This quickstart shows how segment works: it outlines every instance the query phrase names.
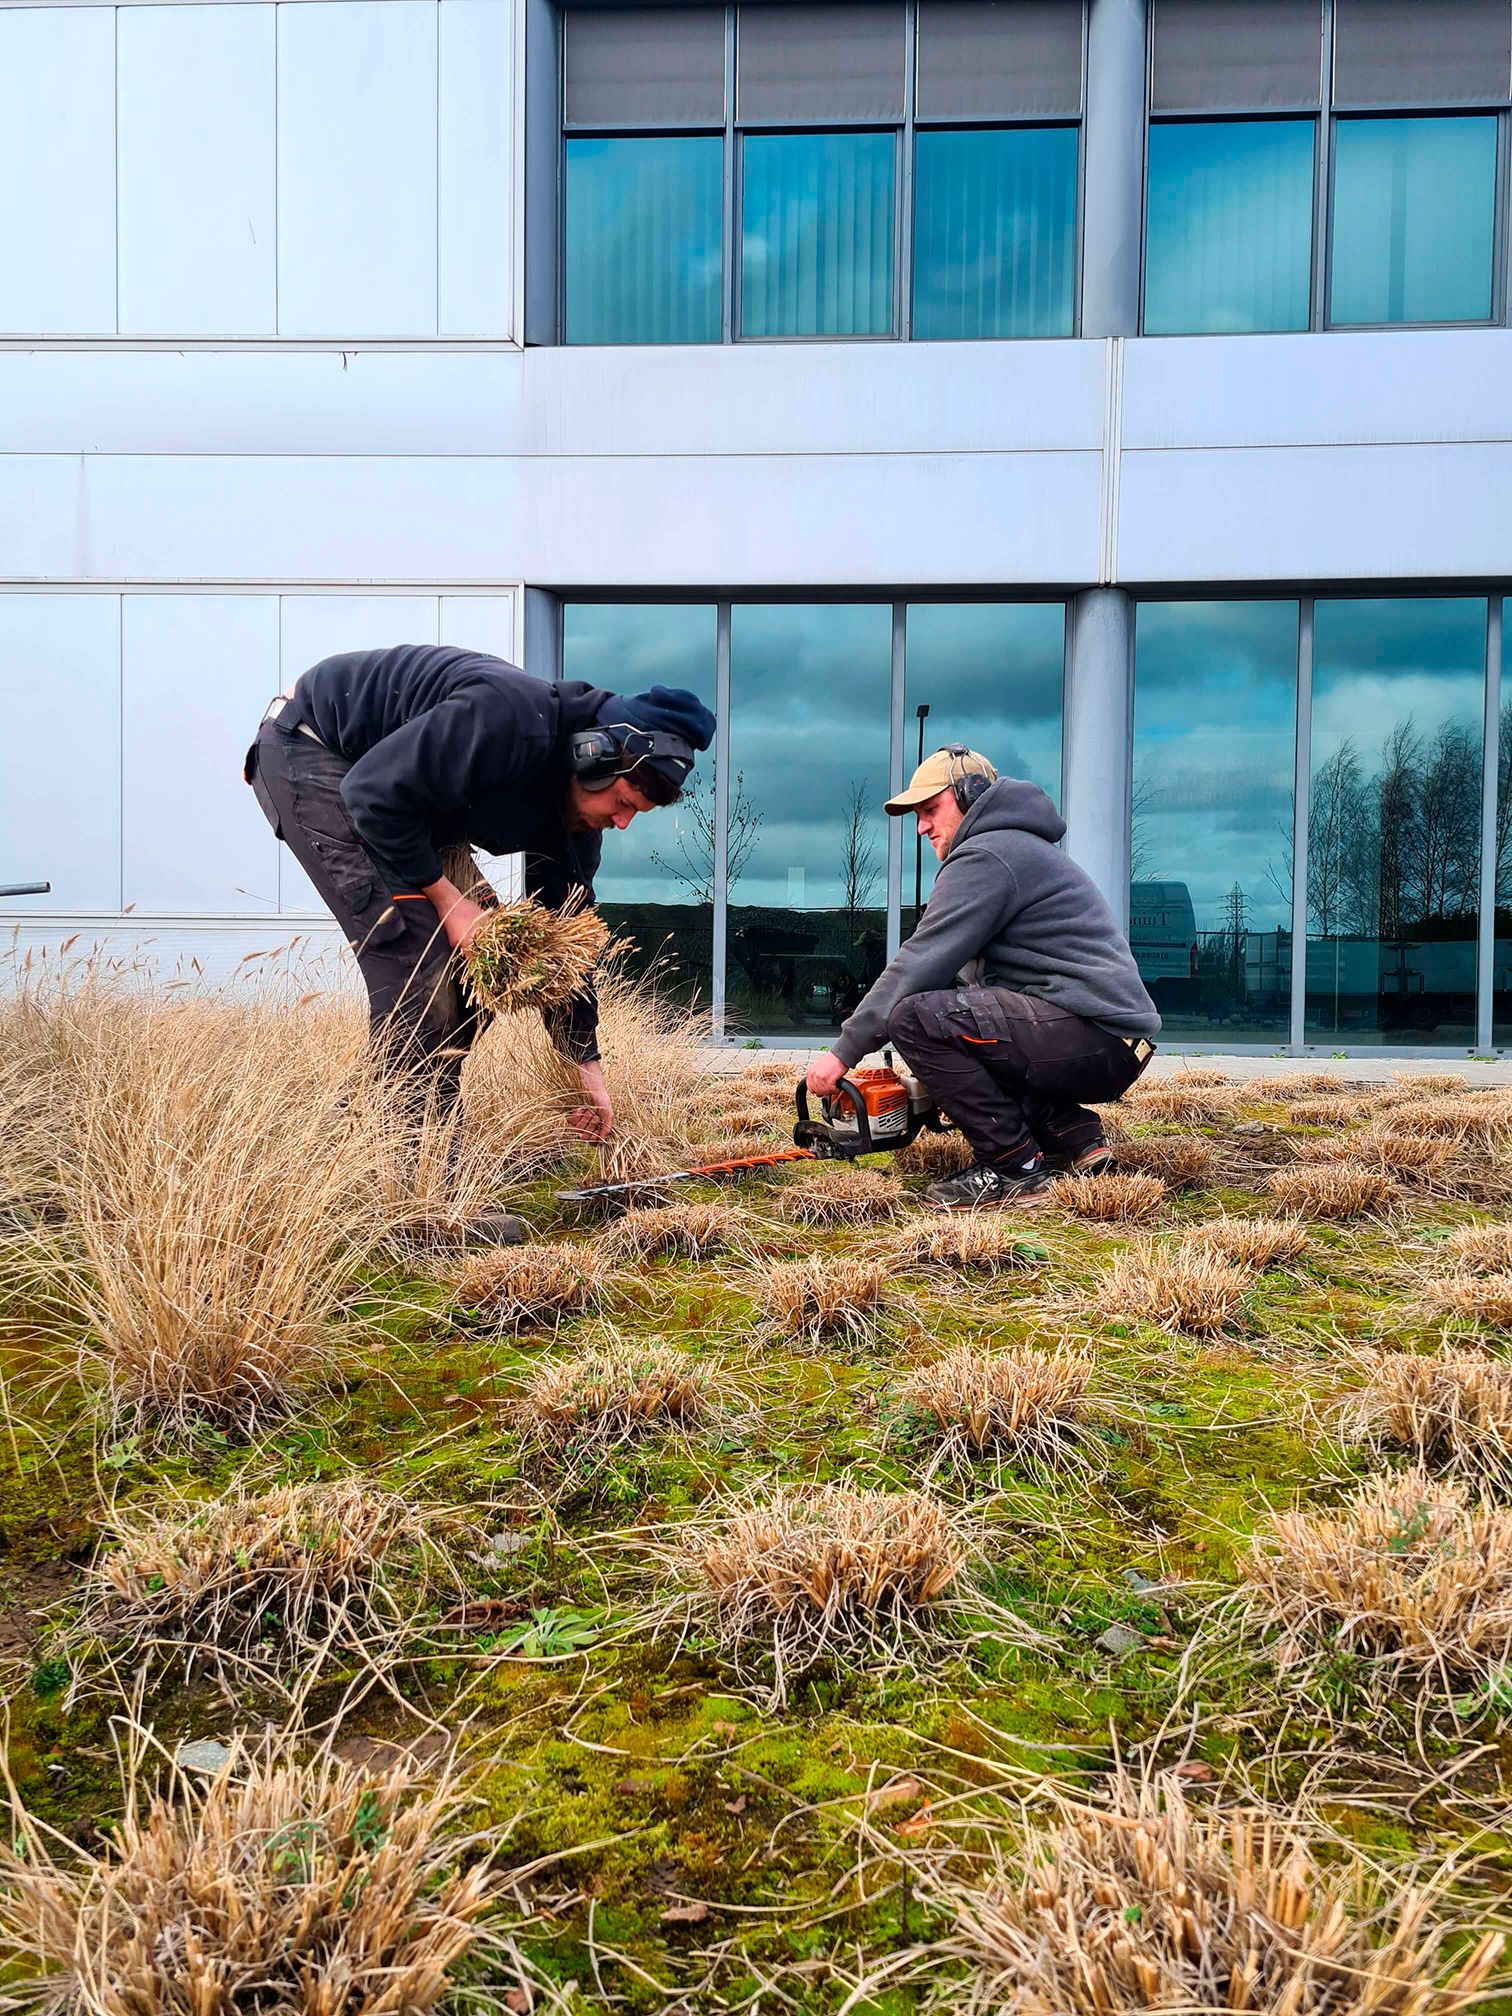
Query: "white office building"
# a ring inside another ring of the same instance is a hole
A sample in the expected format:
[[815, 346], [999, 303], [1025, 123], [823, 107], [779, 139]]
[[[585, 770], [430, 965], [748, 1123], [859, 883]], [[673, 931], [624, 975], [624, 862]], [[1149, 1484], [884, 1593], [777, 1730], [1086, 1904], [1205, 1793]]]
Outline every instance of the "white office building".
[[0, 0], [0, 883], [47, 878], [52, 890], [0, 909], [22, 949], [74, 941], [227, 971], [246, 953], [331, 929], [240, 780], [240, 762], [270, 695], [331, 651], [430, 640], [490, 649], [544, 678], [692, 685], [718, 707], [719, 741], [695, 797], [606, 844], [601, 902], [728, 1031], [810, 1042], [836, 1023], [928, 894], [930, 856], [879, 805], [919, 752], [959, 739], [1055, 795], [1077, 857], [1123, 914], [1175, 1045], [1483, 1051], [1512, 1039], [1512, 691], [1502, 700], [1503, 589], [1512, 573], [1512, 333], [1508, 333], [1512, 0], [765, 0], [639, 7], [530, 0]]

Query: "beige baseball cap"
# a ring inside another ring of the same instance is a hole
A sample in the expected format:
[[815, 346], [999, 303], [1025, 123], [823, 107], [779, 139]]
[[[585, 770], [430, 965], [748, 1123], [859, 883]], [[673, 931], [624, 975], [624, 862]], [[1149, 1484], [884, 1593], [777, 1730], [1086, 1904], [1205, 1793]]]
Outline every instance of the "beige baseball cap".
[[892, 815], [901, 815], [911, 812], [954, 785], [964, 776], [979, 776], [995, 782], [998, 774], [989, 760], [978, 752], [967, 750], [958, 754], [942, 748], [931, 754], [916, 768], [903, 791], [885, 802], [884, 811]]

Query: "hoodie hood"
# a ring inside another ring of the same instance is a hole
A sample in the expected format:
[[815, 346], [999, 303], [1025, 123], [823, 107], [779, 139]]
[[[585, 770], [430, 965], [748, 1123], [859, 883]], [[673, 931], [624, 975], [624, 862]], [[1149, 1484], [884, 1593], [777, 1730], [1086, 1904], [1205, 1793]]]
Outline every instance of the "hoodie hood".
[[951, 852], [968, 838], [991, 831], [1018, 830], [1027, 832], [1052, 844], [1058, 843], [1066, 833], [1066, 824], [1045, 792], [1027, 780], [1003, 776], [991, 785], [968, 810], [951, 843]]

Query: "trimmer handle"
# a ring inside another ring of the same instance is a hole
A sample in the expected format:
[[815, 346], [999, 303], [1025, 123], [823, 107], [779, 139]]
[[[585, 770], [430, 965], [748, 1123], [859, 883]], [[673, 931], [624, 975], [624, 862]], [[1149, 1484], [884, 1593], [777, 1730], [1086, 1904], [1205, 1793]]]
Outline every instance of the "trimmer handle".
[[857, 1145], [853, 1151], [848, 1148], [845, 1152], [859, 1155], [875, 1152], [866, 1106], [858, 1088], [848, 1077], [842, 1076], [837, 1082], [834, 1094], [824, 1096], [822, 1103], [823, 1121], [815, 1122], [810, 1116], [806, 1079], [798, 1080], [795, 1096], [797, 1119], [793, 1134], [795, 1144], [802, 1146], [825, 1144], [835, 1147], [833, 1127], [833, 1106], [835, 1097], [843, 1093], [851, 1100], [857, 1120]]
[[49, 893], [51, 889], [50, 881], [31, 882], [0, 885], [0, 898], [39, 895]]

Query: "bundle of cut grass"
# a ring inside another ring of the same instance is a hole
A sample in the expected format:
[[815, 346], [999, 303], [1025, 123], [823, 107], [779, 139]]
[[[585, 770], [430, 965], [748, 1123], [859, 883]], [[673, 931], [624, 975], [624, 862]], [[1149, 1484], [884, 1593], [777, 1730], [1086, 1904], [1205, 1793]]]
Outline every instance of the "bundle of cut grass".
[[875, 1334], [888, 1307], [888, 1274], [884, 1262], [820, 1253], [795, 1262], [771, 1262], [757, 1272], [754, 1284], [757, 1301], [781, 1333], [791, 1340], [817, 1346], [840, 1339], [863, 1340]]
[[1134, 1223], [1150, 1221], [1157, 1215], [1166, 1195], [1166, 1185], [1158, 1176], [1120, 1171], [1081, 1176], [1069, 1175], [1058, 1178], [1050, 1185], [1050, 1201], [1068, 1214], [1093, 1221]]
[[1512, 1273], [1512, 1224], [1498, 1223], [1485, 1223], [1456, 1227], [1445, 1243], [1459, 1267], [1469, 1271], [1493, 1273]]
[[1063, 1348], [1048, 1352], [1020, 1346], [993, 1353], [961, 1346], [932, 1363], [913, 1369], [898, 1382], [896, 1398], [938, 1446], [938, 1461], [963, 1464], [984, 1453], [1013, 1457], [1034, 1464], [1054, 1465], [1076, 1452], [1079, 1429], [1085, 1428], [1087, 1391], [1095, 1367], [1091, 1354]]
[[1474, 1353], [1446, 1353], [1426, 1358], [1406, 1353], [1380, 1352], [1371, 1355], [1366, 1385], [1350, 1400], [1344, 1416], [1347, 1434], [1372, 1445], [1407, 1450], [1420, 1461], [1504, 1488], [1512, 1483], [1512, 1366]]
[[777, 1191], [774, 1201], [780, 1215], [792, 1222], [814, 1226], [844, 1226], [873, 1222], [893, 1216], [903, 1201], [903, 1190], [896, 1176], [878, 1170], [849, 1166], [838, 1169], [824, 1168]]
[[615, 1259], [644, 1259], [675, 1256], [695, 1261], [749, 1244], [749, 1221], [740, 1210], [716, 1203], [676, 1202], [668, 1204], [632, 1208], [611, 1225], [600, 1240], [600, 1251]]
[[1380, 1476], [1364, 1484], [1337, 1513], [1276, 1512], [1238, 1565], [1258, 1604], [1298, 1648], [1344, 1648], [1421, 1682], [1435, 1677], [1446, 1687], [1459, 1678], [1490, 1678], [1512, 1659], [1512, 1510], [1472, 1500], [1464, 1486], [1416, 1467], [1399, 1475]]
[[1122, 1103], [1137, 1117], [1167, 1120], [1190, 1125], [1210, 1124], [1230, 1114], [1239, 1097], [1239, 1087], [1226, 1083], [1193, 1083], [1184, 1080], [1183, 1074], [1177, 1073], [1166, 1078], [1142, 1082], [1124, 1095]]
[[1306, 1227], [1297, 1219], [1275, 1217], [1251, 1219], [1221, 1216], [1194, 1227], [1181, 1242], [1187, 1251], [1206, 1251], [1243, 1268], [1257, 1271], [1295, 1261], [1307, 1251], [1310, 1242]]
[[537, 1366], [523, 1389], [518, 1406], [520, 1420], [533, 1440], [559, 1450], [563, 1445], [609, 1447], [627, 1443], [658, 1429], [691, 1425], [708, 1415], [712, 1402], [707, 1367], [659, 1339], [613, 1341]]
[[[1265, 1805], [1194, 1807], [1175, 1773], [1139, 1779], [1119, 1770], [1096, 1805], [1046, 1782], [1006, 1825], [990, 1831], [985, 1866], [965, 1877], [957, 1860], [929, 1857], [917, 1873], [921, 1891], [954, 1922], [923, 1962], [933, 1979], [928, 2008], [975, 2016], [1138, 2016], [1158, 2010], [1205, 2016], [1240, 2010], [1304, 2016], [1453, 2016], [1481, 2002], [1505, 1949], [1500, 1932], [1467, 1942], [1448, 1900], [1453, 1874], [1448, 1867], [1429, 1883], [1392, 1881], [1363, 1855], [1319, 1854], [1315, 1832], [1293, 1816]], [[943, 1961], [965, 1969], [965, 1979], [941, 1978]], [[1444, 1944], [1453, 1933], [1457, 1951], [1447, 1962]]]
[[923, 1176], [932, 1181], [959, 1173], [973, 1164], [974, 1156], [970, 1145], [960, 1133], [927, 1131], [919, 1135], [893, 1158], [895, 1167], [904, 1174]]
[[96, 1643], [138, 1666], [163, 1660], [192, 1667], [203, 1658], [225, 1678], [270, 1677], [303, 1669], [328, 1650], [374, 1662], [399, 1644], [425, 1601], [442, 1559], [431, 1519], [397, 1495], [352, 1475], [332, 1482], [311, 1482], [257, 1490], [239, 1484], [203, 1503], [174, 1498], [155, 1506], [131, 1506], [113, 1515], [101, 1550], [88, 1571], [74, 1637]]
[[515, 1331], [556, 1326], [564, 1317], [579, 1316], [597, 1304], [607, 1284], [608, 1268], [600, 1252], [590, 1245], [561, 1242], [540, 1242], [479, 1253], [466, 1261], [455, 1281], [455, 1300], [501, 1330]]
[[1424, 1283], [1424, 1297], [1430, 1307], [1439, 1313], [1498, 1330], [1512, 1329], [1512, 1272], [1485, 1274], [1466, 1273], [1442, 1279], [1430, 1279]]
[[[124, 1816], [96, 1848], [85, 1848], [31, 1818], [13, 1797], [12, 1823], [0, 1845], [0, 1949], [8, 1952], [9, 2004], [68, 2016], [241, 2011], [321, 2012], [326, 2016], [393, 2010], [421, 2016], [449, 2005], [467, 1963], [503, 1941], [487, 1925], [498, 1882], [459, 1823], [465, 1800], [449, 1772], [431, 1785], [406, 1758], [373, 1776], [328, 1754], [300, 1762], [276, 1734], [249, 1749], [237, 1748], [223, 1770], [207, 1781], [184, 1775], [144, 1803], [127, 1783]], [[512, 1976], [502, 1949], [489, 1967]]]
[[1174, 1135], [1164, 1136], [1156, 1135], [1119, 1140], [1115, 1152], [1118, 1171], [1142, 1174], [1159, 1179], [1170, 1190], [1201, 1188], [1212, 1182], [1216, 1167], [1214, 1151], [1210, 1143], [1200, 1137]]
[[532, 898], [523, 898], [488, 909], [470, 941], [463, 962], [465, 982], [472, 1002], [491, 1013], [507, 1015], [529, 1009], [556, 1009], [564, 1006], [585, 987], [607, 946], [609, 931], [596, 911], [581, 901], [570, 900], [559, 909], [549, 909]]
[[773, 1697], [783, 1699], [787, 1682], [826, 1660], [841, 1659], [863, 1665], [898, 1655], [912, 1638], [923, 1647], [932, 1635], [930, 1614], [962, 1579], [971, 1555], [960, 1520], [941, 1501], [924, 1493], [868, 1491], [825, 1485], [794, 1488], [735, 1505], [708, 1522], [698, 1521], [665, 1552], [666, 1566], [682, 1590], [683, 1606], [738, 1662], [770, 1652], [774, 1669]]
[[1329, 1096], [1313, 1096], [1296, 1100], [1290, 1106], [1289, 1117], [1292, 1123], [1300, 1126], [1343, 1127], [1364, 1118], [1368, 1109], [1366, 1101], [1358, 1096], [1333, 1095]]
[[1234, 1322], [1251, 1281], [1250, 1274], [1213, 1251], [1155, 1248], [1120, 1254], [1105, 1272], [1096, 1290], [1096, 1306], [1104, 1313], [1143, 1319], [1170, 1329], [1198, 1335], [1216, 1335]]
[[1276, 1170], [1267, 1178], [1267, 1188], [1284, 1212], [1322, 1220], [1342, 1220], [1386, 1209], [1399, 1193], [1390, 1176], [1377, 1169], [1342, 1162]]
[[888, 1243], [887, 1255], [891, 1266], [903, 1271], [924, 1268], [995, 1275], [1007, 1271], [1033, 1272], [1049, 1258], [1045, 1248], [999, 1220], [979, 1213], [949, 1214], [909, 1225]]

